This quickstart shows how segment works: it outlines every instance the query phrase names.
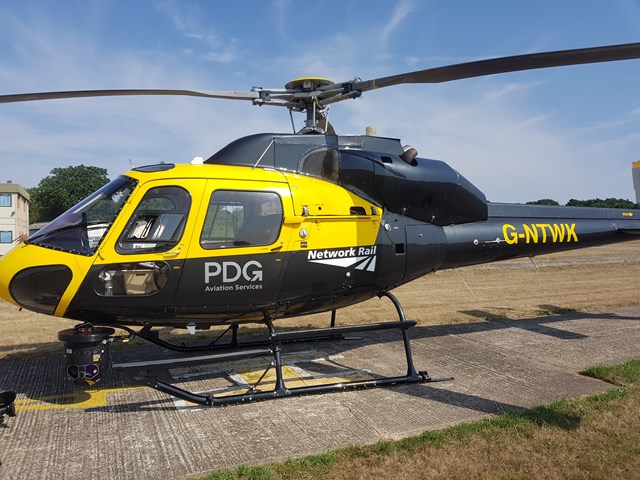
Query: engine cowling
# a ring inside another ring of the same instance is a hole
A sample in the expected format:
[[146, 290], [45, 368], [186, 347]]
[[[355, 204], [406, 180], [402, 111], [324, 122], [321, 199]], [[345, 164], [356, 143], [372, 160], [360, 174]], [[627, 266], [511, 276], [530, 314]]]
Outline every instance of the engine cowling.
[[487, 219], [488, 213], [487, 201], [483, 193], [456, 171], [444, 162], [416, 157], [409, 164], [399, 156], [366, 152], [340, 151], [340, 159], [339, 182], [346, 187], [360, 191], [373, 200], [385, 207], [388, 211], [440, 226], [473, 222]]

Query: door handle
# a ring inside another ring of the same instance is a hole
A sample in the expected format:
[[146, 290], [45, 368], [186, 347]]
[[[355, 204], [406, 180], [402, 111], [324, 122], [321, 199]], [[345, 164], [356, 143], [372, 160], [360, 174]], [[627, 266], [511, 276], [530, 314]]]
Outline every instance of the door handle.
[[166, 256], [174, 256], [180, 253], [181, 249], [181, 247], [179, 247], [175, 250], [173, 250], [165, 252], [164, 253], [163, 255]]

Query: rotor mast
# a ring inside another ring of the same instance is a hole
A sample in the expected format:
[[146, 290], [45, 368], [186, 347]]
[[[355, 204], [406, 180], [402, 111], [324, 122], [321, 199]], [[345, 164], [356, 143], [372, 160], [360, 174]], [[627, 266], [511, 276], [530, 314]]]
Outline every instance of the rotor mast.
[[292, 80], [285, 85], [286, 90], [295, 92], [290, 100], [293, 105], [288, 107], [290, 111], [306, 112], [305, 126], [298, 133], [305, 134], [307, 133], [334, 134], [333, 128], [328, 121], [328, 106], [324, 106], [319, 99], [322, 93], [321, 87], [326, 87], [335, 84], [326, 78], [305, 77]]

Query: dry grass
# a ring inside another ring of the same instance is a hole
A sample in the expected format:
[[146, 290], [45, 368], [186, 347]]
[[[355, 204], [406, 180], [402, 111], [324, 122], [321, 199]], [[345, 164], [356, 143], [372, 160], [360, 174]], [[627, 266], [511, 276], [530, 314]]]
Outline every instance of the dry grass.
[[446, 442], [441, 445], [423, 448], [413, 452], [399, 450], [390, 454], [378, 454], [370, 457], [352, 460], [347, 471], [340, 468], [328, 475], [323, 474], [321, 478], [330, 479], [348, 478], [405, 479], [470, 479], [521, 478], [550, 479], [585, 478], [640, 478], [640, 421], [637, 414], [640, 410], [640, 399], [636, 391], [635, 395], [613, 400], [604, 408], [578, 402], [567, 402], [554, 408], [581, 426], [574, 428], [564, 428], [553, 425], [538, 425], [534, 422], [515, 422], [502, 428], [497, 428], [488, 423], [485, 430]]
[[19, 308], [0, 299], [0, 330], [4, 332], [0, 341], [0, 359], [9, 356], [19, 356], [23, 355], [62, 352], [62, 347], [57, 337], [58, 331], [72, 327], [78, 322], [35, 313]]
[[635, 360], [619, 367], [606, 368], [604, 378], [623, 380], [623, 387], [604, 394], [559, 402], [529, 411], [508, 413], [496, 418], [465, 424], [443, 430], [426, 432], [422, 435], [397, 442], [381, 442], [372, 446], [356, 447], [268, 466], [244, 467], [212, 474], [208, 480], [257, 479], [345, 479], [486, 479], [640, 479], [640, 361]]
[[[638, 304], [637, 281], [640, 276], [640, 240], [627, 243], [573, 251], [540, 257], [536, 260], [539, 270], [527, 259], [443, 271], [428, 275], [396, 289], [394, 293], [401, 301], [407, 316], [423, 325], [449, 323], [474, 322], [498, 318], [511, 319], [533, 317], [558, 311], [577, 310], [593, 310]], [[76, 322], [28, 312], [0, 300], [0, 329], [5, 333], [0, 341], [0, 357], [60, 351], [57, 336], [58, 331], [73, 326]], [[372, 299], [364, 303], [340, 310], [338, 314], [338, 323], [359, 323], [395, 319], [396, 313], [388, 299]], [[328, 313], [278, 321], [279, 327], [290, 327], [328, 324]]]

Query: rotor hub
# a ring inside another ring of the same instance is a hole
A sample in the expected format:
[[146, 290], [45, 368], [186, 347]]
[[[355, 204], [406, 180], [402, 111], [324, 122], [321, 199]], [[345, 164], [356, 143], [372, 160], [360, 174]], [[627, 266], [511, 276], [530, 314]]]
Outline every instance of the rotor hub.
[[313, 77], [303, 77], [292, 80], [285, 85], [286, 90], [298, 90], [304, 92], [309, 92], [314, 91], [321, 87], [331, 85], [335, 83], [330, 80], [325, 78]]
[[306, 112], [307, 116], [305, 123], [305, 127], [298, 133], [325, 133], [329, 131], [333, 132], [333, 129], [328, 122], [326, 116], [328, 108], [322, 105], [324, 97], [332, 97], [335, 93], [323, 92], [324, 89], [335, 84], [330, 80], [325, 78], [315, 77], [303, 77], [292, 80], [285, 85], [285, 89], [291, 92], [293, 96], [290, 100], [294, 105], [290, 110], [302, 112]]

